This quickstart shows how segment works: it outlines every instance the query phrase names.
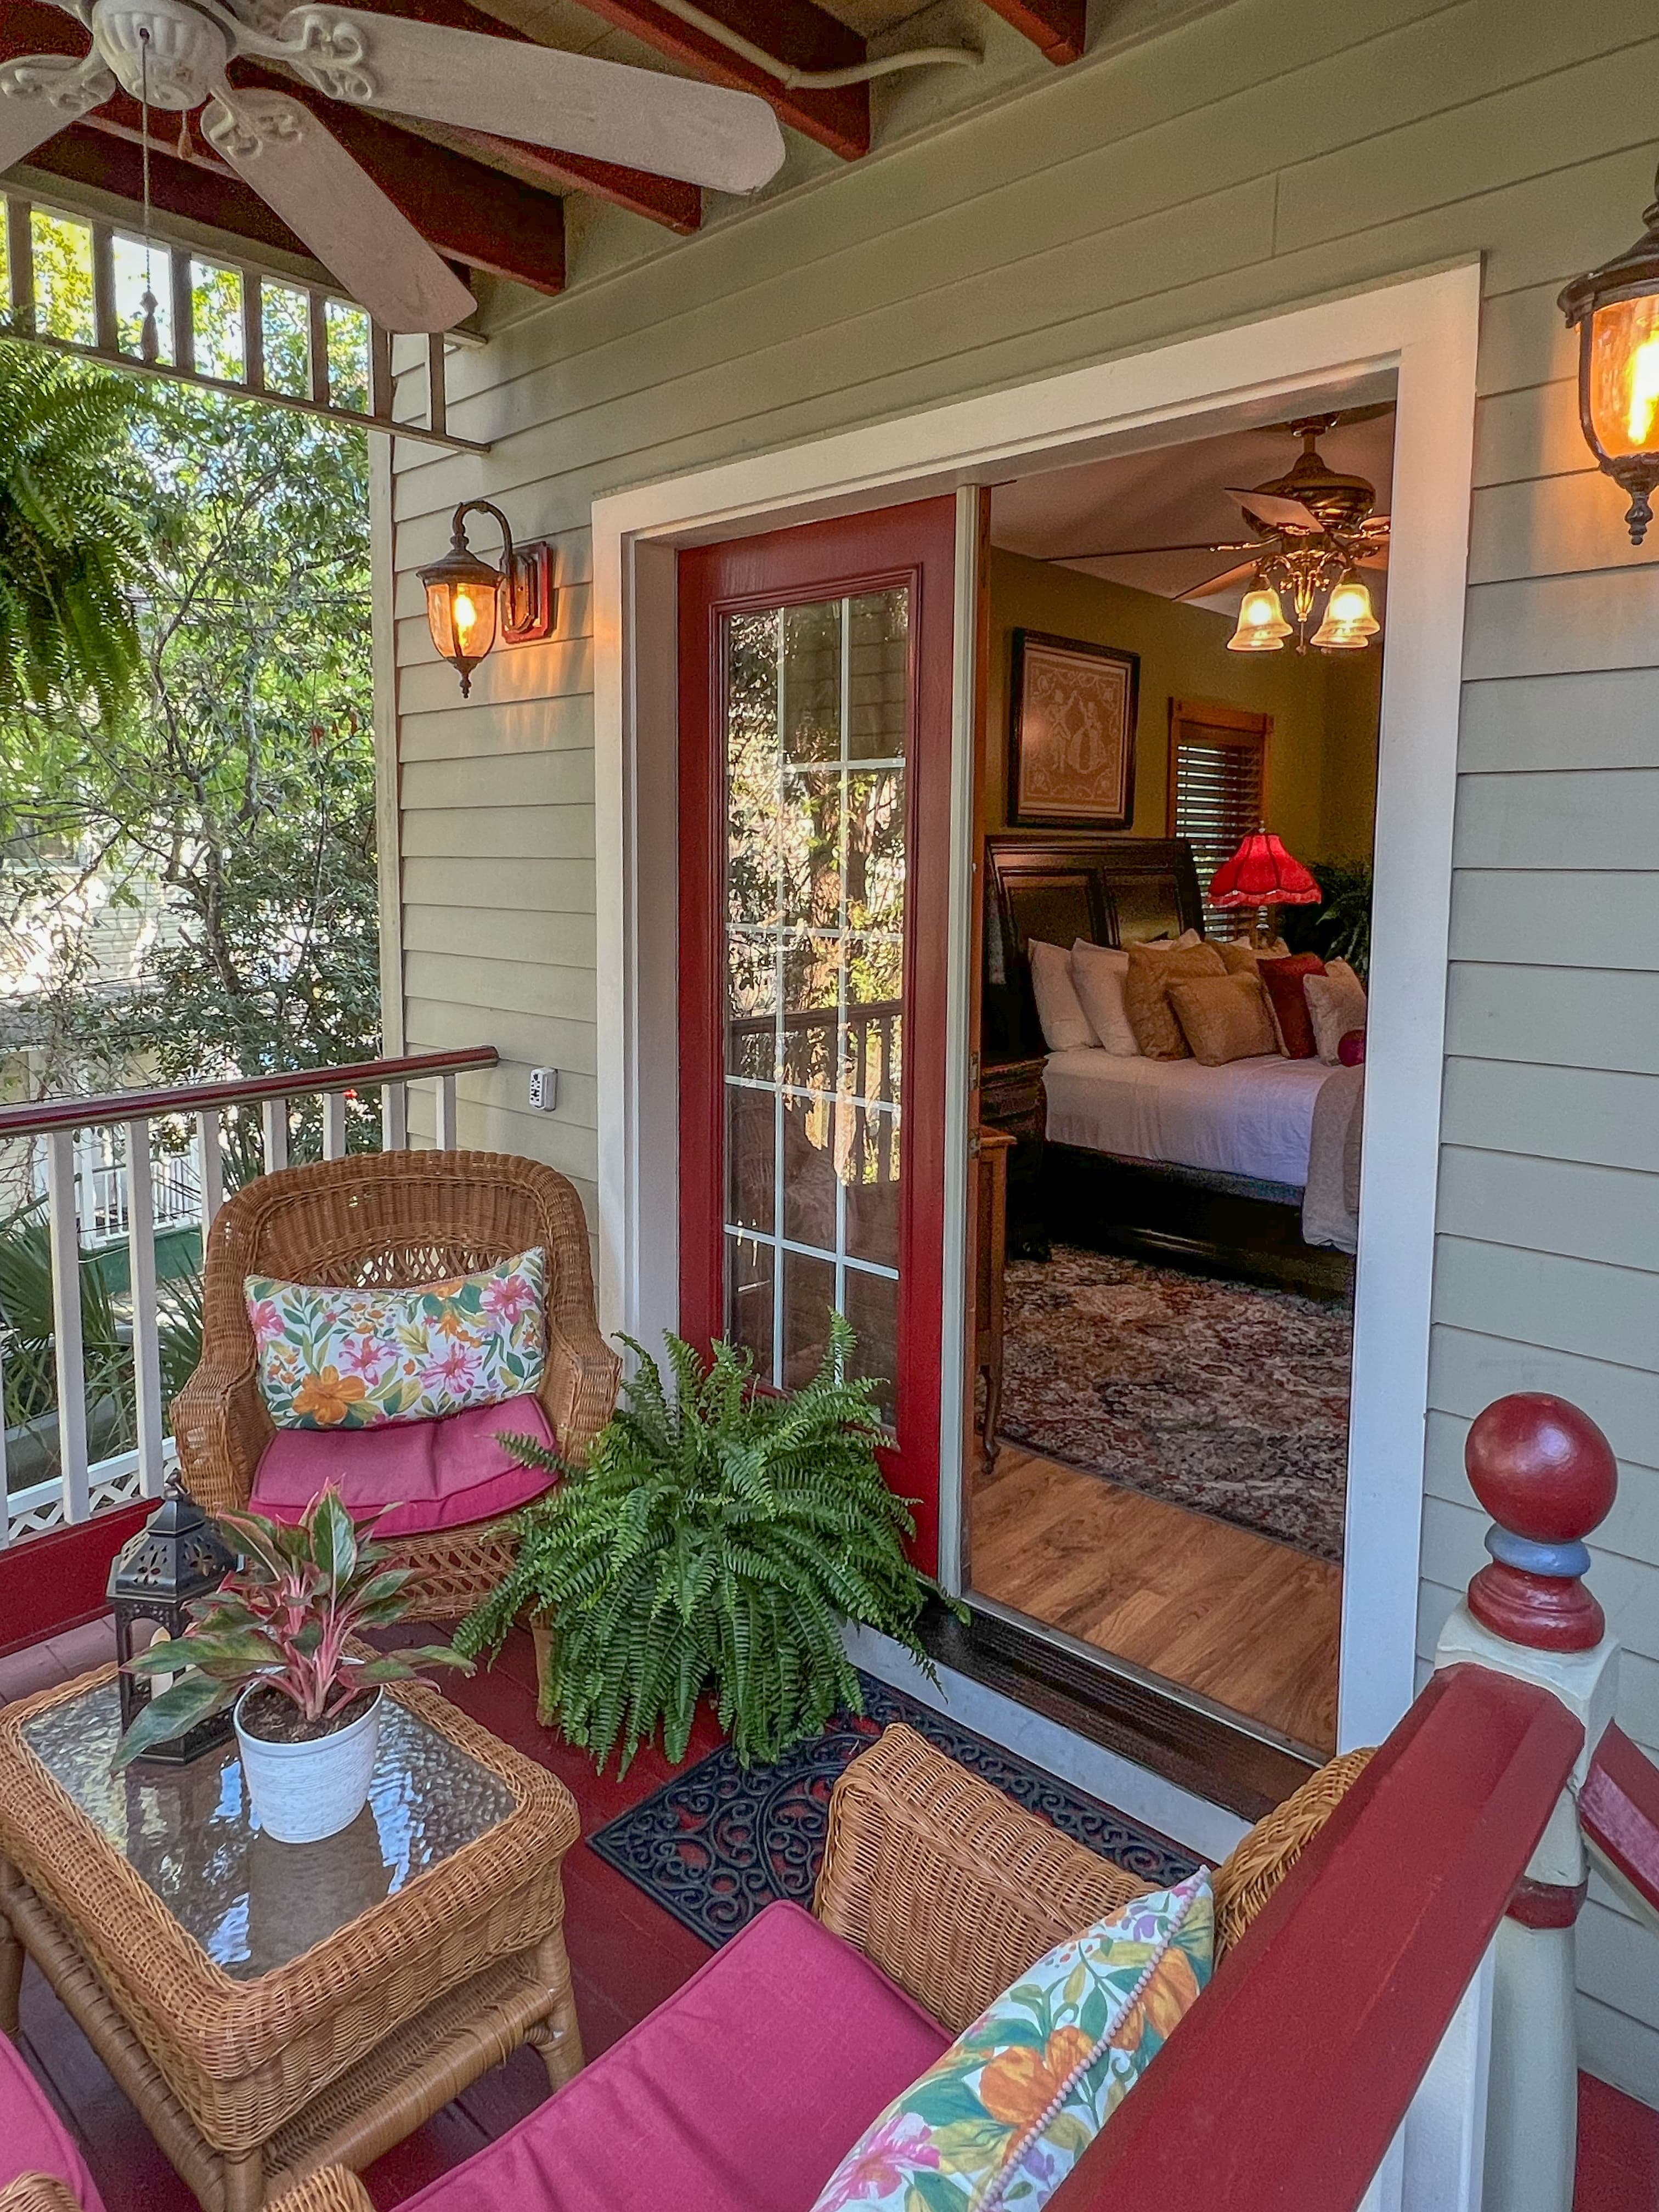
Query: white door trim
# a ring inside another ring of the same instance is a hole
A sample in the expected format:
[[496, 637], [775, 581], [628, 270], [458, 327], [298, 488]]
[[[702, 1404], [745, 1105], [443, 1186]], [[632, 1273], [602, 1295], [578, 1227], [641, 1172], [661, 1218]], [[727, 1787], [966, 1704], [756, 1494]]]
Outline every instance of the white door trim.
[[[1376, 840], [1377, 963], [1373, 974], [1352, 1426], [1339, 1734], [1342, 1745], [1380, 1740], [1413, 1697], [1423, 1468], [1480, 281], [1473, 261], [1030, 384], [615, 494], [593, 503], [600, 1297], [604, 1324], [651, 1338], [678, 1314], [673, 584], [666, 548], [993, 481], [1012, 464], [1048, 465], [1201, 433], [1206, 412], [1275, 419], [1287, 392], [1352, 399], [1398, 378], [1389, 624], [1397, 647], [1385, 658]], [[976, 950], [957, 942], [958, 966]]]

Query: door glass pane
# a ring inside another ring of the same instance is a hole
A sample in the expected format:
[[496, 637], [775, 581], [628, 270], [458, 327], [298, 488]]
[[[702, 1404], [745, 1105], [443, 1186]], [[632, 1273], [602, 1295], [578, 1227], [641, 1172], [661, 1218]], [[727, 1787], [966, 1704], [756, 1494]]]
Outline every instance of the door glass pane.
[[883, 1415], [892, 1420], [900, 1261], [902, 1096], [910, 610], [906, 589], [898, 589], [728, 617], [723, 623], [724, 764], [726, 790], [725, 1070], [727, 1093], [725, 1328], [775, 1386], [798, 1387], [821, 1359], [832, 1309], [844, 1312], [860, 1336], [859, 1370], [880, 1380]]

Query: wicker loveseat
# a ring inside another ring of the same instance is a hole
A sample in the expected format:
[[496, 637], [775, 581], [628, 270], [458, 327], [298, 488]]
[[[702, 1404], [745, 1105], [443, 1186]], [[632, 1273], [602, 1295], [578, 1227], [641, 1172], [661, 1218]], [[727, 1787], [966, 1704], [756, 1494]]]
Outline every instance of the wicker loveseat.
[[[173, 1406], [173, 1424], [184, 1484], [210, 1514], [246, 1506], [260, 1459], [276, 1431], [258, 1387], [255, 1342], [242, 1287], [251, 1273], [308, 1284], [405, 1287], [476, 1271], [538, 1245], [546, 1252], [548, 1359], [538, 1400], [564, 1455], [580, 1461], [614, 1407], [620, 1364], [596, 1328], [587, 1228], [575, 1188], [555, 1170], [515, 1156], [465, 1151], [404, 1151], [296, 1167], [257, 1179], [225, 1202], [211, 1226], [204, 1267], [203, 1359]], [[511, 1563], [505, 1516], [398, 1539], [398, 1550], [427, 1577], [422, 1617], [443, 1620], [468, 1609], [492, 1589]]]
[[[1152, 1887], [1066, 1838], [936, 1751], [908, 1728], [896, 1724], [847, 1770], [835, 1790], [812, 1920], [792, 1905], [771, 1905], [676, 1994], [510, 2131], [404, 2203], [412, 2212], [657, 2212], [665, 2205], [719, 2206], [722, 2212], [805, 2212], [862, 2129], [988, 2002], [1048, 1948]], [[1370, 1755], [1360, 1751], [1334, 1761], [1254, 1829], [1216, 1873], [1217, 1932], [1222, 1951], [1238, 1940]], [[337, 2166], [296, 2185], [270, 2212], [373, 2212], [362, 2184]]]

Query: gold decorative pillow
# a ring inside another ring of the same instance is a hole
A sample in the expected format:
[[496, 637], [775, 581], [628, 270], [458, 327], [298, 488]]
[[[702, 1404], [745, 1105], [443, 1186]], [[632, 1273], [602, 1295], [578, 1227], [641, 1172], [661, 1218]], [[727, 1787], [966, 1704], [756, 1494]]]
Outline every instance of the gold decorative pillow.
[[1276, 1054], [1277, 1039], [1264, 990], [1255, 975], [1241, 972], [1170, 983], [1169, 995], [1192, 1054], [1202, 1065], [1218, 1066], [1244, 1058]]
[[1229, 974], [1256, 974], [1257, 954], [1249, 943], [1242, 939], [1230, 940], [1212, 940]]
[[1189, 1047], [1169, 998], [1170, 987], [1177, 981], [1225, 975], [1225, 964], [1213, 945], [1201, 941], [1192, 946], [1164, 950], [1140, 944], [1129, 946], [1124, 1007], [1141, 1055], [1157, 1060], [1171, 1060], [1189, 1056]]

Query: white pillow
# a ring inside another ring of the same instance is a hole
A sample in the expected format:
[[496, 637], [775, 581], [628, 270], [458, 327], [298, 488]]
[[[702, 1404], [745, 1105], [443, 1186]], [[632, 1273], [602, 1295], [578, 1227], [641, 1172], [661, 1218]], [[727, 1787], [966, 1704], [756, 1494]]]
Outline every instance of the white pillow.
[[1104, 947], [1079, 938], [1074, 944], [1071, 956], [1072, 980], [1095, 1039], [1109, 1054], [1120, 1057], [1138, 1057], [1139, 1048], [1125, 1008], [1125, 986], [1129, 965], [1127, 951]]
[[1092, 1047], [1097, 1039], [1075, 986], [1071, 955], [1060, 947], [1033, 939], [1027, 946], [1038, 1017], [1048, 1048], [1057, 1051]]
[[1182, 950], [1188, 949], [1204, 941], [1199, 931], [1189, 927], [1172, 940], [1167, 934], [1146, 942], [1161, 949]]
[[1368, 1002], [1364, 988], [1348, 963], [1340, 959], [1328, 963], [1323, 975], [1310, 975], [1304, 978], [1304, 991], [1313, 1028], [1316, 1051], [1322, 1063], [1337, 1065], [1340, 1038], [1353, 1030], [1364, 1031], [1367, 1025]]

